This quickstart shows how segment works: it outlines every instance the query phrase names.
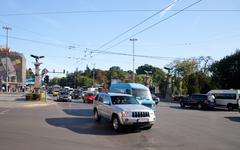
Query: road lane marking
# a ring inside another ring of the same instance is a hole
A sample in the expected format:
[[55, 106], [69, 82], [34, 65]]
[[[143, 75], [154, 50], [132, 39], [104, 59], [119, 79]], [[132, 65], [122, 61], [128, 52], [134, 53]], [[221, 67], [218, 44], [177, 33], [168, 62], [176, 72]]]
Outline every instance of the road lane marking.
[[57, 105], [54, 103], [39, 103], [35, 104], [27, 104], [22, 107], [24, 107], [28, 108], [39, 107], [43, 107], [53, 105]]
[[7, 109], [2, 111], [1, 110], [0, 115], [3, 115], [9, 111], [11, 109]]

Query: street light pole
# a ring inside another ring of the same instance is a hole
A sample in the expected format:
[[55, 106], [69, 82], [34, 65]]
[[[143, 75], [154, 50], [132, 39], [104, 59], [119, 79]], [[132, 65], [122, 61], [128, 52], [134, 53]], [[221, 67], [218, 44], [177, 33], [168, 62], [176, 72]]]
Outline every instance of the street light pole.
[[9, 81], [8, 76], [8, 51], [9, 53], [8, 48], [8, 30], [12, 30], [10, 29], [12, 28], [5, 26], [1, 28], [5, 29], [3, 30], [6, 30], [6, 91], [9, 92], [8, 87], [8, 79]]
[[93, 80], [93, 84], [92, 87], [94, 87], [94, 84], [95, 80], [94, 82], [95, 78], [95, 70], [94, 72], [95, 66], [95, 62], [93, 65], [93, 78], [92, 76]]
[[136, 38], [132, 38], [129, 40], [133, 42], [133, 79], [132, 79], [134, 83], [135, 81], [135, 57], [134, 59], [135, 53], [135, 41], [137, 41], [137, 39]]

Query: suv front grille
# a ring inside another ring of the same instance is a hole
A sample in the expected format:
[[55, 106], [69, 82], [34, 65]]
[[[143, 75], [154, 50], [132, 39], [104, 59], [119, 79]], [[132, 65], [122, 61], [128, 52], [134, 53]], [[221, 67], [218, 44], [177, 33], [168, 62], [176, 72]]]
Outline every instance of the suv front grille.
[[149, 117], [149, 112], [132, 112], [132, 117], [138, 118], [139, 117]]

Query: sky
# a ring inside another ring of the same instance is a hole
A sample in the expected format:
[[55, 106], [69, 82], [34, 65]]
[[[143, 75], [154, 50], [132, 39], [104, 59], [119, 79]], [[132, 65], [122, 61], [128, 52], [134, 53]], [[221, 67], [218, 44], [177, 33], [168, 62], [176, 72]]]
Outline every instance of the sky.
[[[54, 70], [60, 72], [64, 70], [71, 72], [77, 70], [84, 70], [86, 67], [107, 70], [112, 66], [119, 66], [124, 70], [133, 70], [133, 60], [132, 56], [115, 55], [111, 54], [95, 53], [98, 51], [103, 51], [128, 54], [132, 55], [133, 51], [133, 42], [128, 39], [132, 38], [136, 38], [134, 45], [135, 55], [154, 56], [154, 58], [139, 57], [135, 56], [135, 68], [142, 65], [147, 64], [162, 68], [176, 59], [180, 59], [203, 56], [210, 56], [215, 60], [219, 60], [225, 56], [234, 53], [240, 46], [240, 0], [203, 0], [195, 4], [198, 0], [102, 0], [43, 0], [39, 1], [27, 0], [1, 0], [0, 19], [0, 46], [5, 48], [6, 38], [6, 31], [1, 28], [4, 26], [8, 26], [12, 28], [9, 32], [9, 44], [10, 49], [24, 54], [27, 61], [27, 68], [34, 68], [33, 63], [34, 59], [30, 57], [31, 54], [45, 56], [41, 61], [42, 62], [41, 69], [45, 68], [50, 71]], [[49, 73], [50, 77], [59, 76], [64, 76], [64, 74], [53, 74]], [[194, 5], [184, 11], [179, 11], [193, 4]], [[163, 9], [171, 4], [167, 9]], [[121, 34], [118, 38], [114, 38]]]

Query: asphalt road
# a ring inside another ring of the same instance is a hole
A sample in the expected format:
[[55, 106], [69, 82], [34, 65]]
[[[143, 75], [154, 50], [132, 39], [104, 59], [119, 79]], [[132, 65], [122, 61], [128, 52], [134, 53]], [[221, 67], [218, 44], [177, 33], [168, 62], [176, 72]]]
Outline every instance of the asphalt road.
[[84, 104], [78, 101], [70, 102], [55, 103], [52, 105], [41, 106], [33, 105], [33, 107], [2, 107], [5, 103], [0, 101], [0, 150], [9, 150], [13, 149], [24, 150], [28, 149], [41, 150], [45, 149], [58, 150], [94, 149], [99, 150], [103, 149], [106, 150], [125, 150], [138, 149], [150, 150], [154, 149], [181, 150], [201, 150], [205, 149], [218, 150], [240, 150], [240, 113], [236, 112], [229, 112], [224, 110], [202, 111], [191, 109], [181, 109], [177, 104], [165, 103], [161, 102], [157, 108], [156, 113], [157, 119], [156, 123], [151, 130], [141, 131], [137, 131], [127, 130], [120, 133], [117, 133], [112, 130], [111, 125], [107, 120], [101, 120], [100, 124], [93, 121], [92, 104]]

